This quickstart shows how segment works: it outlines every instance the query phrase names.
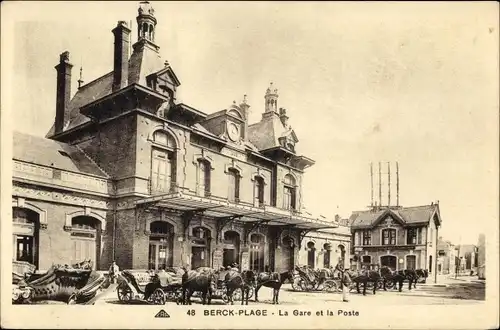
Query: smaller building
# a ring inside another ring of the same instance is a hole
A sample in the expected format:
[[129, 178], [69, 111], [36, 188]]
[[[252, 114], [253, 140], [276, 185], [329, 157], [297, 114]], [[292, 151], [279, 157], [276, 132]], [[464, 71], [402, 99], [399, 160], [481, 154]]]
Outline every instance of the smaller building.
[[411, 269], [425, 269], [432, 274], [436, 266], [437, 234], [442, 222], [438, 203], [429, 205], [410, 207], [373, 207], [366, 211], [353, 212], [350, 218], [352, 238], [354, 247], [351, 268], [369, 267], [374, 265], [387, 266], [394, 270]]
[[477, 255], [477, 247], [472, 244], [468, 244], [464, 245], [459, 245], [457, 248], [457, 252], [458, 256], [457, 261], [459, 260], [459, 269], [461, 275], [468, 275], [477, 273], [477, 262], [478, 264]]
[[456, 252], [455, 245], [451, 243], [451, 242], [447, 240], [443, 240], [440, 236], [438, 240], [437, 251], [438, 249], [437, 258], [437, 268], [438, 274], [451, 274], [455, 272], [455, 262]]
[[485, 236], [484, 234], [480, 234], [479, 236], [477, 250], [477, 258], [478, 262], [477, 269], [477, 274], [479, 279], [485, 279]]
[[[350, 258], [350, 254], [351, 236], [350, 232], [349, 219], [342, 219], [339, 215], [335, 215], [335, 223], [339, 227], [332, 229], [322, 229], [309, 232], [304, 236], [302, 248], [300, 249], [298, 259], [298, 265], [306, 265], [314, 269], [335, 267], [341, 259], [348, 262]], [[314, 216], [306, 211], [302, 211], [309, 216]]]

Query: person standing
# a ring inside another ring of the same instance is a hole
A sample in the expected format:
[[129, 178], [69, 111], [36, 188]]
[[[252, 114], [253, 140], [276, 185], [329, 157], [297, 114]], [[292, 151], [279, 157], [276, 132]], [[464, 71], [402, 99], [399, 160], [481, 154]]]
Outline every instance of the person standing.
[[349, 302], [349, 289], [352, 281], [349, 272], [344, 269], [343, 260], [341, 259], [337, 265], [336, 268], [340, 273], [341, 284], [342, 292], [342, 301], [345, 302]]
[[119, 272], [119, 268], [115, 261], [113, 261], [110, 267], [109, 271], [110, 281], [112, 284], [116, 282], [115, 281], [116, 277]]

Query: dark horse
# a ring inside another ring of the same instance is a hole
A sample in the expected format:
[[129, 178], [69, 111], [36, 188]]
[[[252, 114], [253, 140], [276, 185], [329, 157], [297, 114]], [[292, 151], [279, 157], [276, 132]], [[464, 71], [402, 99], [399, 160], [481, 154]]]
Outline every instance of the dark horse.
[[366, 290], [368, 282], [373, 283], [373, 294], [376, 294], [376, 290], [378, 285], [382, 278], [379, 272], [375, 270], [362, 270], [358, 272], [354, 272], [349, 270], [345, 270], [351, 277], [352, 281], [356, 286], [357, 293], [361, 293], [360, 290], [360, 284], [363, 284], [363, 295], [366, 295]]
[[255, 301], [258, 302], [258, 291], [262, 286], [274, 289], [273, 290], [273, 304], [279, 304], [279, 292], [282, 285], [287, 279], [291, 282], [293, 281], [293, 271], [288, 271], [280, 273], [275, 272], [267, 273], [269, 272], [260, 273], [257, 277], [257, 282], [255, 292]]
[[251, 270], [247, 270], [240, 272], [234, 270], [230, 270], [230, 271], [226, 273], [224, 281], [226, 285], [228, 298], [230, 303], [234, 305], [233, 298], [233, 294], [236, 289], [241, 289], [242, 293], [241, 300], [241, 305], [245, 304], [248, 305], [249, 294], [251, 286], [255, 286], [256, 278], [255, 273]]
[[195, 270], [190, 270], [185, 272], [182, 276], [182, 304], [186, 305], [187, 304], [191, 305], [191, 297], [194, 292], [202, 292], [202, 303], [205, 304], [207, 303], [207, 295], [208, 297], [208, 304], [210, 305], [211, 301], [211, 297], [213, 293], [216, 289], [217, 275], [215, 271], [207, 271], [199, 272]]
[[428, 276], [428, 272], [427, 269], [416, 269], [415, 272], [416, 278], [414, 287], [416, 288], [416, 284], [422, 277], [423, 279], [423, 283], [426, 283], [426, 280]]
[[408, 280], [409, 284], [409, 290], [411, 290], [413, 282], [416, 281], [416, 276], [414, 270], [406, 270], [392, 271], [388, 266], [382, 266], [380, 272], [382, 277], [383, 285], [383, 289], [387, 292], [387, 287], [388, 281], [395, 289], [397, 288], [401, 293], [404, 280]]

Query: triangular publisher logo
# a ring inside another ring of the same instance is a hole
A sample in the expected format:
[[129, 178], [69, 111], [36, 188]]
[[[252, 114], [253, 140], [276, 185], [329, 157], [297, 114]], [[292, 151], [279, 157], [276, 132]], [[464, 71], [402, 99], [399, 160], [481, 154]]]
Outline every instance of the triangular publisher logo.
[[170, 318], [170, 316], [165, 310], [161, 309], [155, 316], [155, 318]]

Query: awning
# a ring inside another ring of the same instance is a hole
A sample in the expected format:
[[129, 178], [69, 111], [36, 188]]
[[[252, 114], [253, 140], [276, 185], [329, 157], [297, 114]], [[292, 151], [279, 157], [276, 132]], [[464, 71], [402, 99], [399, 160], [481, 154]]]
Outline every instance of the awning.
[[249, 223], [264, 222], [270, 226], [288, 226], [306, 230], [312, 230], [332, 228], [337, 228], [339, 224], [314, 218], [301, 216], [290, 211], [283, 210], [269, 206], [257, 207], [243, 203], [232, 203], [225, 200], [220, 200], [213, 197], [202, 197], [193, 195], [183, 192], [176, 192], [148, 197], [134, 201], [134, 204], [138, 206], [142, 205], [153, 204], [157, 207], [181, 211], [200, 211], [205, 216], [217, 219], [236, 217], [239, 221]]

